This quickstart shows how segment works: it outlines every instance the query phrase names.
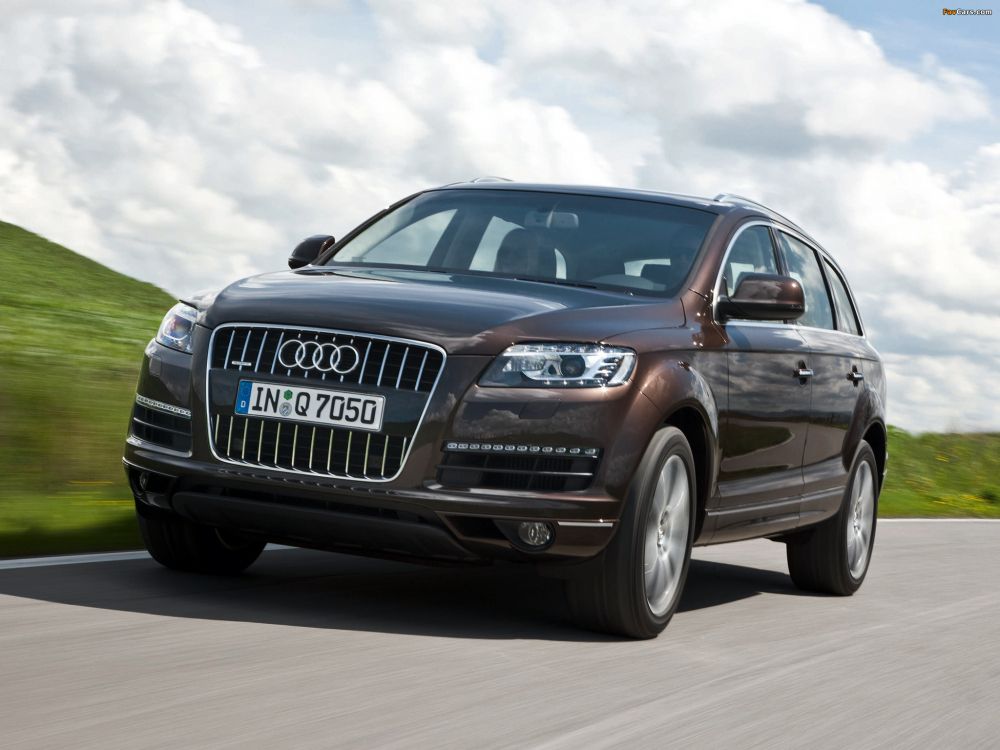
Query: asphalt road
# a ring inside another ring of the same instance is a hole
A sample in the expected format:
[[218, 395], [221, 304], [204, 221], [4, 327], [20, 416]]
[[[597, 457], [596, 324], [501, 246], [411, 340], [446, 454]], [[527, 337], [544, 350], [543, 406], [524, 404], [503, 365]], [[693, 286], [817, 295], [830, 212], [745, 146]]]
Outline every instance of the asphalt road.
[[909, 522], [880, 525], [871, 575], [853, 599], [801, 595], [785, 573], [783, 545], [760, 541], [697, 550], [681, 611], [658, 641], [629, 643], [576, 631], [565, 619], [560, 584], [509, 568], [462, 570], [419, 567], [296, 550], [268, 551], [246, 577], [234, 579], [192, 577], [163, 570], [148, 559], [0, 570], [0, 746], [7, 748], [397, 747], [460, 748], [501, 747], [589, 748], [608, 747], [1000, 747], [1000, 523]]

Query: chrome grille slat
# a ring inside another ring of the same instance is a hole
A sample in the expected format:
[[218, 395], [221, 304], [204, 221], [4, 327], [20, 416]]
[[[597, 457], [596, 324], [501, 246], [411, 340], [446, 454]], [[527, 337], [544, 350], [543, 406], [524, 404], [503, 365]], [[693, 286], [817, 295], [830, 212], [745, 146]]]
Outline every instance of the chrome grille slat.
[[[234, 330], [229, 339], [226, 352], [225, 359], [227, 363], [230, 361], [230, 356], [232, 345], [234, 339], [236, 334]], [[225, 366], [228, 367], [228, 364]]]
[[251, 337], [251, 333], [249, 331], [244, 342], [243, 349], [240, 358], [240, 363], [239, 368], [241, 372], [244, 366], [243, 361], [244, 363], [246, 359], [246, 355]]
[[422, 378], [428, 355], [428, 352], [425, 351], [421, 363], [414, 386], [414, 390], [418, 390], [420, 382]]
[[361, 384], [363, 377], [364, 372], [367, 365], [369, 355], [371, 348], [373, 342], [369, 341], [365, 349], [365, 353], [361, 367], [359, 372], [358, 383]]
[[409, 354], [409, 347], [406, 347], [403, 356], [402, 361], [400, 365], [399, 370], [396, 381], [395, 388], [399, 390], [402, 379], [408, 354]]
[[260, 368], [260, 361], [266, 344], [268, 333], [266, 329], [261, 341], [254, 367], [254, 371], [258, 372]]
[[273, 374], [277, 363], [278, 354], [282, 345], [284, 337], [284, 332], [282, 331], [279, 337], [278, 342], [276, 346], [270, 370], [270, 374]]
[[381, 386], [383, 375], [388, 358], [390, 349], [391, 349], [391, 344], [387, 344], [379, 371], [378, 377], [376, 382], [376, 386]]

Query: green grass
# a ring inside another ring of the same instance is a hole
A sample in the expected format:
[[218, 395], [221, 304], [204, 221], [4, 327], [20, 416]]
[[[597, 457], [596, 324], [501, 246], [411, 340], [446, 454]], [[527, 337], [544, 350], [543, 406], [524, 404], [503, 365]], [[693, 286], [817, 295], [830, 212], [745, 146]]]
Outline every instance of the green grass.
[[933, 434], [913, 435], [895, 428], [890, 428], [888, 474], [880, 501], [880, 516], [960, 517], [985, 517], [1000, 518], [1000, 434]]
[[[173, 300], [159, 288], [132, 279], [12, 225], [0, 222], [0, 557], [135, 548], [140, 544], [120, 460], [142, 350]], [[881, 499], [882, 516], [967, 516], [1000, 517], [1000, 434], [931, 434], [915, 436], [893, 428], [890, 437], [889, 477]]]
[[157, 287], [136, 281], [13, 225], [0, 222], [0, 556], [137, 547], [139, 543], [120, 460], [142, 351], [173, 299]]
[[82, 487], [76, 492], [68, 491], [52, 496], [5, 497], [0, 506], [0, 548], [5, 556], [21, 556], [76, 553], [139, 548], [141, 545], [134, 516], [134, 505], [131, 498], [102, 498], [89, 488]]

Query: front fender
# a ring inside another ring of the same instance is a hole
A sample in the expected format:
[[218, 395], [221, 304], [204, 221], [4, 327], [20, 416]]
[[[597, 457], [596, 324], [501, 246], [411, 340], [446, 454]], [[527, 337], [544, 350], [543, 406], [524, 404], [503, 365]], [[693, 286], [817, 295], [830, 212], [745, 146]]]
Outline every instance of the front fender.
[[721, 459], [719, 448], [719, 415], [725, 406], [728, 378], [728, 362], [724, 353], [708, 352], [665, 351], [644, 353], [642, 369], [635, 375], [639, 389], [661, 414], [657, 429], [664, 424], [674, 424], [687, 432], [698, 427], [703, 433], [703, 445], [691, 445], [698, 455], [699, 447], [702, 453], [704, 490], [702, 497], [704, 507], [710, 507], [717, 494], [718, 467]]

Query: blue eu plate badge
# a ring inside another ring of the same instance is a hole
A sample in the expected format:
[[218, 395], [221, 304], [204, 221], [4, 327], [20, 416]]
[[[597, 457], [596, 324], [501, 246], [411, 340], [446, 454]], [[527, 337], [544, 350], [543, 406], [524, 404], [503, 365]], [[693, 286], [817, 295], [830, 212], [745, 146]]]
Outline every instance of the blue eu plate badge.
[[248, 414], [253, 383], [246, 380], [240, 381], [236, 402], [235, 412], [238, 414]]

